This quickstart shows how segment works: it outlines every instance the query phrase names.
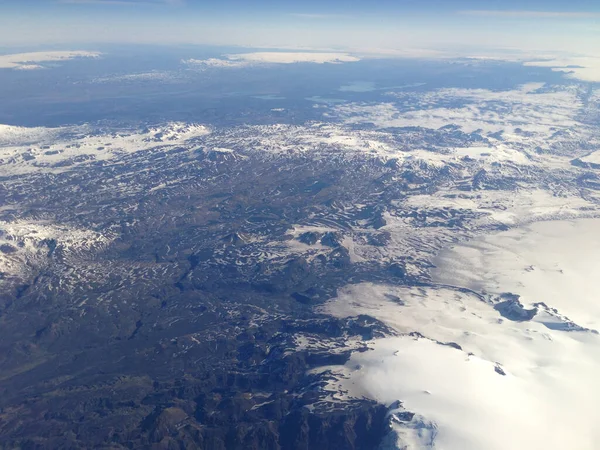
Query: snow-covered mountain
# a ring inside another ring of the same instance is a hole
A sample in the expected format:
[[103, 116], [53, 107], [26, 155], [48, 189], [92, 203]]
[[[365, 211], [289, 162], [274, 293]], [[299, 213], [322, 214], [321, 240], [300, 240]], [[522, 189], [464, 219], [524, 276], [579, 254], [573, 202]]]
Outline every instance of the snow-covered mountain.
[[[576, 443], [579, 450], [592, 449], [600, 437], [595, 430], [600, 318], [595, 302], [600, 203], [599, 134], [597, 95], [585, 86], [530, 84], [507, 90], [463, 89], [390, 91], [387, 102], [318, 103], [321, 120], [251, 125], [224, 125], [172, 122], [120, 126], [104, 123], [44, 128], [0, 126], [0, 381], [3, 394], [0, 432], [11, 446], [24, 445], [41, 435], [46, 445], [153, 445], [193, 441], [217, 448], [227, 442], [252, 448], [294, 448], [293, 441], [314, 448], [338, 448], [557, 449]], [[82, 423], [76, 434], [69, 434], [76, 420]]]

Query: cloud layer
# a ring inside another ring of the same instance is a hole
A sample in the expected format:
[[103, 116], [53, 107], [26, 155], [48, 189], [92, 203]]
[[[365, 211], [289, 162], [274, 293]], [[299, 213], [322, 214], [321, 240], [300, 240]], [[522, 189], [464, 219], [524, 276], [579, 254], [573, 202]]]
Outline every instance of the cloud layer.
[[185, 4], [185, 0], [59, 0], [58, 3], [65, 4], [95, 5], [121, 5], [125, 6], [146, 5], [181, 5]]
[[57, 62], [69, 60], [77, 58], [93, 58], [101, 56], [99, 52], [81, 51], [51, 51], [49, 52], [36, 52], [4, 55], [0, 55], [0, 68], [5, 68], [21, 70], [27, 70], [40, 69], [45, 67], [39, 63], [49, 62]]
[[315, 63], [319, 64], [334, 63], [356, 62], [361, 59], [347, 53], [329, 53], [307, 52], [254, 52], [250, 53], [236, 54], [225, 55], [225, 59], [211, 58], [203, 60], [194, 59], [182, 60], [183, 63], [193, 67], [204, 68], [237, 68], [260, 64], [282, 64], [305, 63]]
[[600, 12], [594, 12], [549, 11], [516, 10], [465, 10], [458, 13], [464, 15], [484, 17], [509, 18], [523, 18], [528, 19], [532, 18], [539, 19], [578, 19], [600, 18]]

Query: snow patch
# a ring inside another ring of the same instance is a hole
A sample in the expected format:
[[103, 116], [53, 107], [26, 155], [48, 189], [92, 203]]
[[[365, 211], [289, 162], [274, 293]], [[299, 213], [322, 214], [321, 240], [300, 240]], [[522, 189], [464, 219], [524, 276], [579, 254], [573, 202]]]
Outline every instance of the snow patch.
[[[383, 285], [368, 283], [348, 286], [340, 290], [338, 296], [321, 307], [320, 312], [344, 318], [364, 314], [377, 318], [403, 335], [375, 340], [369, 344], [373, 351], [355, 353], [328, 387], [355, 398], [368, 397], [391, 405], [399, 399], [405, 408], [431, 424], [436, 430], [432, 443], [415, 439], [414, 427], [420, 422], [394, 422], [396, 447], [409, 449], [442, 448], [449, 450], [510, 449], [518, 450], [575, 448], [585, 450], [595, 450], [600, 437], [596, 424], [600, 418], [596, 403], [600, 390], [596, 381], [600, 375], [600, 336], [594, 332], [570, 326], [566, 316], [579, 325], [594, 326], [600, 324], [600, 312], [594, 295], [600, 288], [596, 275], [600, 270], [595, 257], [600, 251], [597, 235], [599, 219], [570, 222], [545, 222], [478, 239], [443, 252], [434, 275], [443, 285], [418, 287]], [[541, 301], [545, 303], [530, 320], [505, 317], [496, 306], [505, 298], [495, 294], [507, 291], [520, 295], [524, 304]], [[430, 432], [431, 427], [420, 428]]]
[[37, 127], [31, 128], [0, 125], [0, 175], [14, 175], [35, 172], [61, 172], [91, 161], [111, 160], [121, 155], [161, 147], [166, 149], [173, 148], [210, 133], [210, 129], [203, 125], [178, 122], [174, 122], [159, 126], [154, 126], [141, 130], [121, 130], [109, 132], [88, 125], [52, 128]]
[[61, 252], [61, 258], [68, 258], [80, 254], [89, 253], [101, 250], [114, 240], [114, 236], [110, 234], [102, 234], [94, 231], [42, 221], [35, 222], [22, 220], [8, 222], [0, 220], [0, 272], [10, 276], [25, 275], [32, 266], [42, 266], [48, 263], [50, 257], [57, 251]]

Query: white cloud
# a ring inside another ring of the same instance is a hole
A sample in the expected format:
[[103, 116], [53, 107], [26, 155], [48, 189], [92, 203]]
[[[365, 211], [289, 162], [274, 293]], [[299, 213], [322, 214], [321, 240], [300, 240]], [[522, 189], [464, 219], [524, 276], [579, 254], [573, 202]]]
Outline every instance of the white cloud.
[[31, 70], [44, 68], [44, 66], [36, 63], [47, 62], [53, 62], [64, 61], [79, 58], [95, 58], [101, 56], [100, 52], [79, 51], [50, 51], [48, 52], [38, 52], [14, 54], [0, 55], [0, 68], [5, 68], [23, 70]]
[[327, 14], [307, 13], [291, 13], [290, 16], [303, 19], [331, 19], [347, 17], [347, 16], [332, 14]]
[[182, 60], [181, 62], [191, 67], [203, 69], [206, 68], [235, 68], [244, 67], [248, 65], [248, 63], [244, 61], [233, 61], [225, 59], [213, 58], [203, 60], [193, 59]]
[[13, 67], [17, 70], [32, 70], [43, 69], [43, 66], [42, 66], [38, 64], [24, 64], [20, 65], [16, 66], [18, 67]]
[[59, 0], [58, 3], [64, 4], [87, 5], [122, 5], [126, 6], [141, 5], [181, 5], [185, 4], [185, 0]]
[[354, 62], [359, 61], [359, 58], [346, 53], [323, 53], [301, 52], [257, 52], [253, 53], [235, 54], [227, 55], [230, 60], [239, 61], [245, 61], [259, 63], [266, 63], [287, 64], [304, 62], [313, 63], [331, 63]]
[[133, 74], [117, 75], [93, 78], [92, 82], [104, 84], [109, 83], [124, 83], [131, 82], [135, 83], [144, 82], [154, 82], [173, 83], [179, 80], [177, 73], [166, 71], [149, 71], [151, 72], [131, 73]]
[[520, 10], [465, 10], [458, 13], [464, 15], [484, 17], [509, 18], [523, 18], [528, 19], [532, 18], [539, 19], [581, 19], [600, 18], [600, 13], [596, 12], [580, 12], [558, 11], [542, 11]]
[[203, 60], [194, 59], [182, 60], [183, 63], [189, 66], [203, 69], [206, 68], [237, 68], [260, 64], [282, 64], [305, 63], [316, 63], [320, 64], [329, 63], [355, 62], [361, 59], [347, 53], [329, 53], [307, 52], [254, 52], [249, 53], [225, 55], [225, 59], [215, 58], [211, 58]]
[[600, 82], [600, 57], [586, 56], [575, 56], [571, 57], [561, 57], [552, 59], [527, 61], [523, 64], [527, 66], [549, 67], [553, 70], [567, 73], [570, 78], [578, 79], [582, 81], [596, 82]]

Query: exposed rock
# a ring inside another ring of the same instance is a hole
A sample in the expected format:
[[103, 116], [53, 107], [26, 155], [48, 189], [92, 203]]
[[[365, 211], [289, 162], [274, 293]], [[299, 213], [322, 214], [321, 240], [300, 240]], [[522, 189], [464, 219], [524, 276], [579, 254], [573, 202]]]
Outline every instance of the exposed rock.
[[305, 244], [309, 245], [313, 245], [317, 243], [321, 238], [322, 234], [321, 233], [311, 232], [306, 232], [301, 234], [298, 238], [299, 241]]
[[342, 237], [338, 233], [334, 232], [326, 232], [321, 239], [321, 244], [327, 246], [335, 248], [340, 246]]
[[520, 296], [512, 294], [505, 294], [500, 298], [504, 300], [493, 306], [502, 316], [510, 320], [519, 322], [532, 320], [537, 313], [537, 308], [529, 309], [529, 310], [524, 307], [519, 300]]

